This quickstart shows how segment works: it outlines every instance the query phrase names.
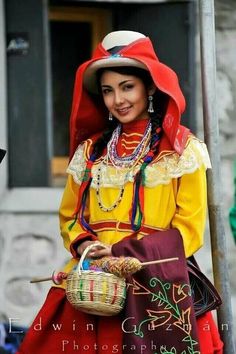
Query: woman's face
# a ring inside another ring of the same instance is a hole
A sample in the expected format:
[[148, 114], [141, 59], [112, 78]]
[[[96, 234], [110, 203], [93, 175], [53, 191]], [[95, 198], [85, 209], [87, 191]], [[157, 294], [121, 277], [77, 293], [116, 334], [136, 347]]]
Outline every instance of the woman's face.
[[102, 93], [105, 105], [115, 118], [116, 118], [122, 123], [127, 123], [138, 120], [144, 119], [148, 117], [148, 113], [147, 109], [148, 103], [148, 93], [146, 88], [142, 80], [136, 76], [117, 73], [113, 71], [105, 70], [102, 75], [100, 80]]

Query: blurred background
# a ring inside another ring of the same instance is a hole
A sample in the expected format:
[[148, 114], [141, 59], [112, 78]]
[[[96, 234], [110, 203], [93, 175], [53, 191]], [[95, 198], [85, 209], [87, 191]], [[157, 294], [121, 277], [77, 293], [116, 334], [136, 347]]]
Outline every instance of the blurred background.
[[[165, 62], [177, 72], [187, 101], [187, 108], [182, 121], [200, 138], [204, 139], [202, 109], [199, 33], [198, 1], [121, 1], [13, 0], [0, 0], [0, 148], [8, 151], [0, 166], [0, 275], [2, 285], [0, 289], [0, 324], [5, 324], [4, 328], [0, 326], [0, 346], [4, 344], [4, 330], [7, 337], [28, 327], [44, 301], [51, 283], [30, 284], [29, 279], [38, 276], [50, 276], [54, 269], [59, 270], [70, 256], [63, 248], [58, 222], [58, 210], [66, 176], [65, 171], [68, 161], [69, 135], [69, 121], [75, 73], [78, 66], [91, 56], [93, 49], [106, 33], [113, 30], [126, 29], [139, 31], [151, 37], [159, 59]], [[236, 2], [232, 0], [215, 0], [217, 75], [217, 105], [220, 129], [220, 146], [222, 182], [222, 200], [228, 253], [227, 257], [231, 284], [233, 316], [236, 324], [236, 264], [235, 255], [236, 249], [229, 223], [229, 210], [234, 204], [234, 162], [236, 158], [236, 45]], [[210, 236], [207, 226], [204, 247], [197, 253], [197, 259], [204, 270], [212, 279]]]

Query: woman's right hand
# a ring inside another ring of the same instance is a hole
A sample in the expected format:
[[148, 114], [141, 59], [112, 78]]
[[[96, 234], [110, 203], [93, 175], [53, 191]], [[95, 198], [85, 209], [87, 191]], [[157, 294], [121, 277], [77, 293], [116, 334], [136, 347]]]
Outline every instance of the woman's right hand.
[[78, 246], [77, 251], [77, 253], [81, 256], [86, 248], [91, 245], [94, 244], [94, 247], [90, 249], [86, 256], [89, 258], [98, 258], [106, 256], [111, 256], [111, 246], [109, 245], [104, 244], [97, 241], [90, 241], [88, 240], [83, 242]]
[[[87, 240], [83, 242], [78, 246], [77, 251], [78, 255], [81, 256], [86, 248], [91, 245], [96, 243], [97, 245], [97, 241], [93, 241]], [[88, 257], [89, 255], [93, 250], [90, 250], [87, 255]]]

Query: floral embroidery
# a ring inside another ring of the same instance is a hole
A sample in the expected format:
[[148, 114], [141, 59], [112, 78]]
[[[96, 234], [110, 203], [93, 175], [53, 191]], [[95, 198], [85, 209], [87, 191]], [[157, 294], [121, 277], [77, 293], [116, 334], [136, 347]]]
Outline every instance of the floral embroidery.
[[164, 282], [160, 279], [155, 277], [150, 279], [149, 283], [149, 287], [142, 285], [133, 278], [133, 285], [130, 284], [132, 295], [137, 296], [150, 296], [150, 305], [155, 302], [155, 309], [146, 308], [146, 317], [141, 321], [135, 325], [134, 335], [138, 336], [141, 338], [145, 337], [143, 328], [148, 324], [150, 325], [152, 330], [154, 330], [158, 327], [163, 326], [169, 326], [178, 327], [183, 334], [182, 341], [186, 343], [187, 349], [179, 353], [175, 347], [168, 348], [162, 345], [159, 353], [155, 352], [154, 354], [199, 354], [201, 353], [193, 348], [199, 344], [191, 336], [192, 327], [190, 319], [191, 307], [184, 308], [183, 302], [187, 297], [191, 297], [191, 288], [189, 284], [173, 284], [168, 282]]

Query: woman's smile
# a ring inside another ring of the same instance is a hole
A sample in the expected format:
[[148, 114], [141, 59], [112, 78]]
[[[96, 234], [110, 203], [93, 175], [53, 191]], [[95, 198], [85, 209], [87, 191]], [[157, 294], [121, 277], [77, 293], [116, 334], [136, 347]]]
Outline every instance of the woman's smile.
[[116, 110], [119, 115], [120, 115], [124, 116], [129, 113], [132, 107], [133, 106], [128, 106], [130, 107], [118, 108]]

